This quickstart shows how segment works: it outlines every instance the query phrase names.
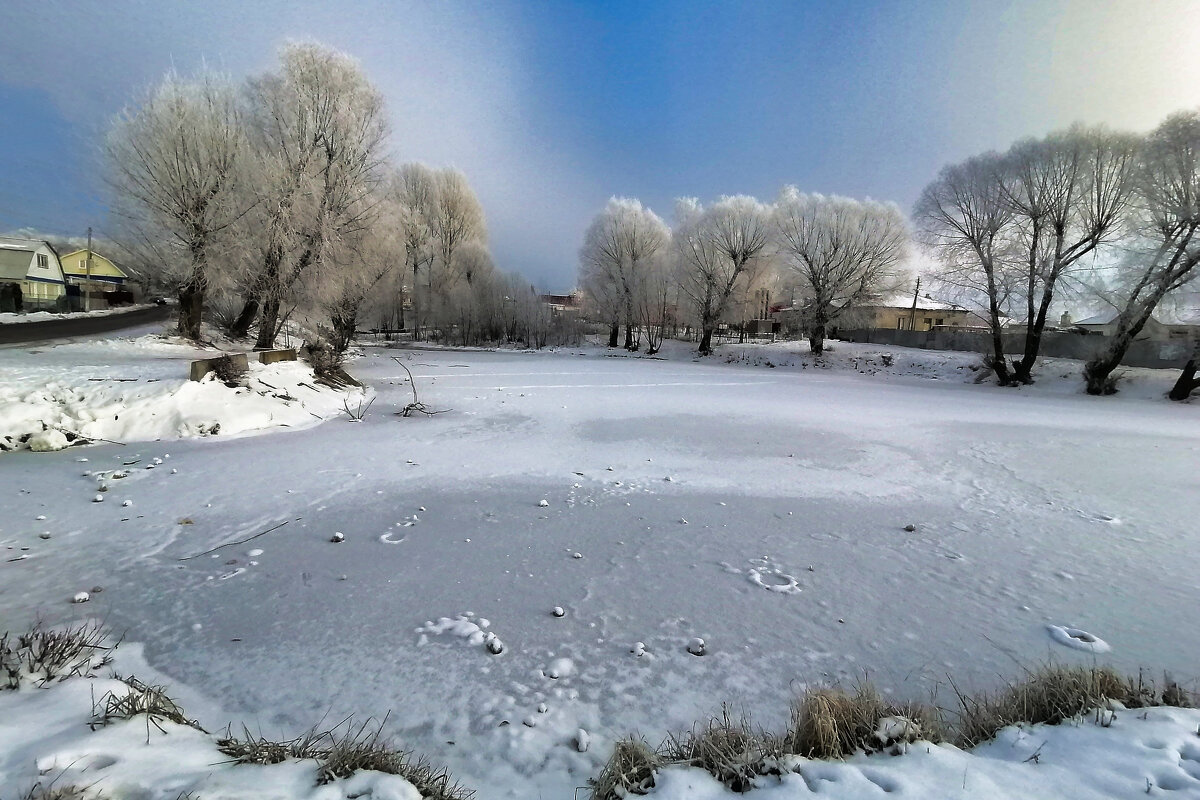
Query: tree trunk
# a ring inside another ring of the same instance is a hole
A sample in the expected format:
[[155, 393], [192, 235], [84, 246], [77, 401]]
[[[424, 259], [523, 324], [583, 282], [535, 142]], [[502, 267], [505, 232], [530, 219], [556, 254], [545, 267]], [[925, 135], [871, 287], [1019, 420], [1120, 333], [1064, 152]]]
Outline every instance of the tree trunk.
[[246, 337], [253, 322], [258, 313], [260, 306], [259, 299], [252, 296], [246, 300], [241, 311], [232, 326], [230, 332], [232, 338], [242, 338]]
[[633, 334], [633, 326], [626, 322], [625, 331], [625, 338], [624, 349], [631, 351], [635, 350]]
[[713, 334], [713, 327], [704, 326], [703, 331], [698, 350], [699, 355], [710, 355], [712, 352], [711, 342]]
[[1200, 387], [1200, 379], [1195, 378], [1198, 366], [1197, 358], [1194, 354], [1185, 365], [1177, 381], [1168, 394], [1169, 400], [1180, 401], [1187, 399], [1191, 393]]
[[613, 348], [618, 347], [619, 333], [619, 325], [614, 324], [610, 328], [609, 334], [608, 347]]
[[332, 345], [339, 356], [346, 351], [354, 337], [356, 328], [356, 314], [346, 314], [338, 315], [330, 315], [334, 334]]
[[1109, 346], [1103, 351], [1085, 364], [1084, 373], [1086, 393], [1093, 395], [1109, 395], [1117, 392], [1114, 383], [1110, 378], [1111, 374], [1120, 364], [1128, 348], [1143, 327], [1157, 302], [1157, 298], [1153, 304], [1144, 304], [1132, 321], [1126, 319], [1124, 315], [1119, 319], [1117, 332]]
[[198, 342], [201, 337], [201, 323], [204, 298], [204, 288], [200, 282], [193, 278], [180, 287], [178, 295], [179, 304], [178, 331], [180, 335]]
[[1011, 380], [1020, 382], [1024, 384], [1033, 384], [1032, 371], [1039, 353], [1049, 309], [1053, 299], [1052, 283], [1048, 283], [1043, 293], [1041, 301], [1031, 324], [1027, 329], [1023, 356], [1020, 362], [1015, 364]]
[[279, 318], [281, 303], [277, 298], [267, 298], [262, 305], [259, 321], [259, 329], [255, 349], [266, 350], [273, 348], [279, 325]]
[[822, 323], [813, 326], [809, 334], [810, 350], [812, 354], [819, 357], [823, 354], [825, 335], [826, 337], [826, 325]]

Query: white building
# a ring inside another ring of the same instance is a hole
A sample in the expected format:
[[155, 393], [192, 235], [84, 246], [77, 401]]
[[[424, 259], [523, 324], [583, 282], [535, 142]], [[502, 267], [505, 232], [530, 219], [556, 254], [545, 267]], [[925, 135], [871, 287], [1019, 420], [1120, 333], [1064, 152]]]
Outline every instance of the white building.
[[66, 293], [66, 283], [58, 255], [50, 243], [40, 240], [0, 237], [0, 311], [32, 310], [53, 308], [57, 300]]

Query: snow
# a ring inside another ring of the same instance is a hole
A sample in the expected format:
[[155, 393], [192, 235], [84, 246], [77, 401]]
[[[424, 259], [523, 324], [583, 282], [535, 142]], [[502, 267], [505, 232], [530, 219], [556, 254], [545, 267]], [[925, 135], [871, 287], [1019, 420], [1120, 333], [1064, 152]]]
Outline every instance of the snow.
[[[230, 388], [211, 375], [198, 382], [188, 380], [189, 361], [221, 354], [172, 339], [149, 335], [139, 337], [79, 341], [55, 346], [11, 347], [0, 350], [0, 442], [10, 449], [24, 446], [37, 451], [59, 450], [69, 445], [67, 432], [91, 439], [129, 443], [213, 435], [232, 436], [271, 429], [308, 427], [343, 412], [348, 393], [317, 384], [308, 365], [298, 361], [262, 365], [252, 360], [244, 387]], [[30, 436], [23, 446], [19, 439]]]
[[[293, 736], [327, 716], [390, 717], [403, 744], [449, 768], [481, 798], [567, 797], [598, 772], [617, 738], [638, 730], [654, 742], [735, 701], [765, 727], [779, 728], [796, 687], [869, 677], [888, 697], [922, 700], [950, 674], [964, 691], [986, 689], [1047, 658], [1073, 664], [1109, 663], [1134, 675], [1141, 667], [1191, 685], [1200, 659], [1200, 639], [1187, 633], [1200, 598], [1197, 406], [1160, 399], [1175, 375], [1130, 369], [1125, 391], [1110, 399], [1082, 395], [1077, 364], [1047, 362], [1036, 385], [1013, 390], [975, 382], [978, 356], [837, 343], [820, 363], [798, 344], [723, 346], [715, 357], [696, 361], [680, 346], [650, 360], [590, 347], [543, 353], [368, 348], [350, 369], [379, 393], [363, 424], [326, 423], [284, 435], [179, 440], [91, 446], [80, 464], [76, 452], [0, 453], [0, 616], [11, 631], [38, 617], [55, 624], [91, 613], [144, 647], [145, 659], [176, 686], [205, 699], [195, 712], [210, 731], [243, 722]], [[1088, 738], [1069, 752], [1085, 760], [1022, 763], [1049, 733], [1011, 734], [971, 760], [949, 748], [912, 746], [907, 757], [805, 767], [806, 775], [835, 775], [849, 797], [883, 791], [864, 775], [897, 768], [898, 796], [979, 796], [1010, 784], [1016, 796], [1122, 797], [1182, 780], [1182, 732], [1197, 725], [1185, 711], [1120, 712], [1112, 728], [1082, 725], [1053, 733]], [[72, 344], [0, 360], [25, 374], [24, 393], [39, 396], [39, 368], [77, 389], [97, 373], [177, 381], [193, 351], [170, 342]], [[397, 417], [413, 394], [391, 355], [403, 357], [434, 417]], [[1047, 626], [1086, 631], [1112, 648], [1102, 655], [1060, 644]], [[690, 782], [708, 793], [694, 773], [668, 770], [660, 794]], [[68, 601], [76, 591], [105, 586], [80, 607]], [[799, 775], [761, 793], [798, 791]], [[693, 637], [706, 640], [704, 658], [686, 652]], [[104, 388], [118, 404], [133, 382]], [[179, 472], [143, 469], [159, 457]], [[499, 656], [487, 650], [488, 633], [504, 644]]]
[[140, 304], [85, 311], [60, 313], [43, 311], [17, 313], [13, 312], [0, 312], [0, 325], [40, 322], [58, 320], [117, 315], [152, 308], [154, 304]]
[[[402, 777], [366, 771], [319, 787], [315, 760], [290, 760], [270, 766], [236, 765], [216, 748], [216, 736], [160, 718], [150, 722], [141, 717], [92, 728], [94, 704], [109, 694], [122, 698], [131, 691], [126, 683], [110, 678], [74, 678], [42, 688], [27, 685], [16, 691], [0, 691], [0, 787], [9, 796], [22, 796], [33, 787], [88, 787], [90, 797], [170, 797], [187, 796], [241, 798], [273, 797], [294, 800], [338, 800], [366, 796], [379, 800], [420, 800], [420, 793]], [[127, 664], [140, 660], [136, 657], [124, 659]]]

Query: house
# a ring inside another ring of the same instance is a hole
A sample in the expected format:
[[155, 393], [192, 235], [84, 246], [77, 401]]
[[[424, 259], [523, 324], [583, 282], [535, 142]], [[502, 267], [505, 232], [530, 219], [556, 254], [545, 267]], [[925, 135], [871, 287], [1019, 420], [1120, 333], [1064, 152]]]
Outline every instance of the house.
[[18, 238], [0, 237], [0, 311], [23, 311], [59, 308], [66, 293], [66, 284], [58, 254], [47, 241]]
[[[1165, 322], [1152, 314], [1134, 340], [1138, 341], [1167, 342], [1176, 341], [1188, 341], [1200, 336], [1200, 325], [1193, 321], [1172, 319]], [[1113, 336], [1116, 332], [1119, 314], [1115, 309], [1072, 323], [1072, 327], [1083, 332], [1105, 336]]]
[[60, 258], [63, 273], [68, 286], [75, 287], [83, 299], [83, 303], [91, 306], [84, 310], [116, 304], [113, 300], [119, 298], [118, 302], [132, 301], [132, 297], [124, 290], [128, 275], [110, 260], [94, 250], [80, 249], [67, 254]]
[[579, 312], [582, 308], [583, 302], [582, 292], [578, 290], [571, 293], [563, 295], [553, 294], [545, 294], [539, 295], [539, 300], [550, 308], [554, 313]]
[[838, 320], [838, 327], [849, 329], [855, 328], [929, 331], [937, 327], [976, 327], [979, 323], [978, 315], [962, 306], [933, 299], [928, 295], [916, 298], [915, 309], [913, 295], [897, 294], [874, 303], [862, 305], [849, 310]]

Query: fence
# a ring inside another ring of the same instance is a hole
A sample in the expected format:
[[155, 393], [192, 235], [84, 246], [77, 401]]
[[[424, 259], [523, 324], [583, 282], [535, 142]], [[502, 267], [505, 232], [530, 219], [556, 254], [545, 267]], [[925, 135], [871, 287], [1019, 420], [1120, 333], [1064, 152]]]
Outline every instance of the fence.
[[[837, 338], [852, 342], [894, 345], [924, 349], [990, 353], [992, 349], [990, 333], [981, 330], [940, 329], [929, 331], [914, 331], [889, 329], [838, 330]], [[1122, 362], [1124, 366], [1159, 368], [1181, 368], [1191, 355], [1194, 345], [1190, 338], [1167, 341], [1139, 340], [1131, 344]], [[1107, 336], [1048, 331], [1043, 334], [1039, 352], [1041, 356], [1071, 359], [1086, 361], [1100, 352], [1110, 342]], [[1005, 354], [1018, 355], [1024, 352], [1025, 335], [1021, 333], [1005, 333], [1003, 337]]]

